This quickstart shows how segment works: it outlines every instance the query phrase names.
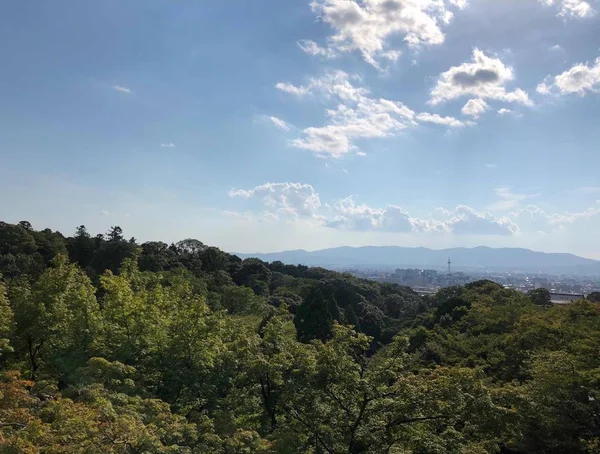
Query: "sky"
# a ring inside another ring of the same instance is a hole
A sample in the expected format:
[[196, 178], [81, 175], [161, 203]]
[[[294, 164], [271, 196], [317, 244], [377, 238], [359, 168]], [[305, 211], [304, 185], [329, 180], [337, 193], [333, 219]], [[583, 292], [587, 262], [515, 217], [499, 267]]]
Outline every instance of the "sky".
[[440, 248], [464, 246], [521, 247], [550, 252], [568, 252], [600, 260], [600, 0], [232, 0], [228, 1], [106, 0], [25, 0], [0, 4], [0, 221], [29, 220], [36, 229], [51, 228], [69, 236], [82, 223], [95, 235], [117, 225], [140, 241], [159, 240], [169, 242], [191, 237], [231, 252], [270, 252], [292, 249], [313, 250], [337, 246], [392, 245]]

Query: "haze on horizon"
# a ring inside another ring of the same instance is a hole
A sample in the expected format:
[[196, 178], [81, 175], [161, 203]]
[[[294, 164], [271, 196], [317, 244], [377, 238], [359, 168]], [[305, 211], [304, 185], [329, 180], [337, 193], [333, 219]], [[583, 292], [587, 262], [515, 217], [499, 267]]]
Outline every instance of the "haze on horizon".
[[0, 56], [5, 63], [0, 79], [0, 221], [30, 221], [36, 229], [51, 228], [70, 235], [82, 223], [95, 235], [116, 224], [141, 241], [160, 240], [169, 242], [191, 237], [232, 252], [263, 253], [297, 249], [314, 250], [343, 246], [421, 246], [436, 249], [479, 246], [524, 248], [547, 252], [565, 252], [600, 260], [600, 190], [599, 169], [600, 117], [600, 0], [412, 0], [383, 2], [379, 0], [259, 0], [248, 3], [133, 1], [67, 2], [5, 2], [0, 8]]

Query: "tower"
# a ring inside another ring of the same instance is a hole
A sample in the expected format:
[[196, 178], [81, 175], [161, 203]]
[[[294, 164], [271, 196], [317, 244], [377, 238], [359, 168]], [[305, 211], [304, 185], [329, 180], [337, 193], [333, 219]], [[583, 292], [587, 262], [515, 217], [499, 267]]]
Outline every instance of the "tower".
[[451, 275], [451, 263], [452, 263], [449, 257], [447, 264], [448, 264], [448, 275]]

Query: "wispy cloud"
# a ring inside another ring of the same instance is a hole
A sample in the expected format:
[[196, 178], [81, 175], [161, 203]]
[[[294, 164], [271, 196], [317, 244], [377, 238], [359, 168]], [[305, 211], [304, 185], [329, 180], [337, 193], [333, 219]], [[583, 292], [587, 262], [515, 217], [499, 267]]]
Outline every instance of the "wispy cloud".
[[271, 116], [267, 118], [278, 128], [283, 130], [288, 131], [291, 129], [287, 122], [279, 118], [274, 116]]
[[113, 85], [113, 90], [128, 94], [132, 93], [131, 92], [131, 89], [127, 87], [119, 85]]
[[168, 143], [161, 143], [160, 146], [162, 148], [176, 148], [176, 146], [175, 144], [171, 142], [166, 142]]
[[485, 167], [489, 169], [496, 169], [498, 167], [497, 164], [493, 163], [489, 163], [485, 164]]
[[496, 195], [499, 199], [488, 206], [487, 209], [491, 211], [506, 211], [518, 207], [521, 201], [539, 196], [541, 194], [521, 194], [512, 192], [510, 188], [506, 187], [501, 187], [499, 188], [495, 188], [494, 191]]

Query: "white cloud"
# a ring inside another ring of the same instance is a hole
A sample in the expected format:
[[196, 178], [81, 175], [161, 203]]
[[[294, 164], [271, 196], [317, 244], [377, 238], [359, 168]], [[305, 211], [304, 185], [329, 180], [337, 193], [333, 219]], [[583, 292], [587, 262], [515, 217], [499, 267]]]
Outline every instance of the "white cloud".
[[333, 50], [328, 48], [324, 48], [320, 46], [315, 42], [311, 40], [300, 40], [297, 44], [306, 54], [314, 56], [319, 56], [327, 58], [332, 58], [335, 56], [335, 52]]
[[256, 212], [228, 213], [241, 219], [260, 221], [285, 220], [292, 222], [311, 222], [313, 226], [322, 226], [338, 230], [360, 232], [381, 232], [415, 234], [436, 234], [508, 236], [524, 232], [546, 233], [565, 230], [569, 225], [587, 222], [594, 218], [600, 218], [600, 200], [593, 206], [577, 212], [549, 213], [537, 206], [532, 204], [519, 208], [518, 203], [536, 196], [535, 194], [515, 194], [507, 188], [498, 188], [494, 191], [500, 199], [498, 205], [503, 203], [502, 210], [512, 207], [512, 211], [504, 215], [496, 215], [486, 211], [480, 211], [465, 205], [460, 205], [453, 209], [436, 208], [434, 215], [428, 218], [422, 218], [411, 215], [405, 208], [395, 205], [378, 208], [356, 202], [355, 198], [350, 196], [331, 204], [322, 203], [320, 196], [311, 185], [296, 183], [267, 183], [248, 190], [233, 190], [229, 192], [230, 197], [237, 197], [249, 200], [255, 199], [260, 203]]
[[[282, 217], [293, 220], [311, 220], [319, 225], [334, 229], [350, 231], [372, 231], [402, 233], [441, 233], [463, 235], [511, 235], [519, 232], [519, 227], [508, 217], [496, 217], [488, 213], [481, 213], [470, 207], [461, 205], [452, 210], [438, 209], [441, 218], [424, 219], [411, 216], [407, 210], [395, 205], [389, 205], [384, 208], [374, 208], [367, 205], [357, 203], [351, 195], [332, 204], [322, 204], [319, 195], [311, 185], [296, 183], [267, 183], [248, 190], [231, 190], [228, 195], [233, 198], [237, 197], [249, 200], [256, 198], [261, 202], [261, 209], [267, 209], [262, 218], [269, 216], [274, 219]], [[248, 212], [240, 215], [246, 217]]]
[[547, 6], [557, 5], [559, 10], [558, 14], [559, 16], [568, 17], [585, 18], [593, 15], [594, 11], [588, 2], [583, 0], [538, 0], [543, 4]]
[[419, 113], [416, 118], [419, 121], [427, 123], [431, 123], [448, 126], [449, 127], [464, 127], [465, 123], [453, 117], [447, 116], [448, 117], [443, 117], [437, 114], [425, 113]]
[[547, 84], [548, 80], [548, 78], [543, 82], [539, 83], [536, 88], [536, 92], [543, 95], [547, 95], [551, 93], [551, 87]]
[[532, 231], [540, 231], [545, 232], [565, 229], [567, 225], [572, 224], [577, 222], [588, 221], [592, 218], [600, 215], [600, 207], [596, 206], [590, 207], [582, 211], [574, 213], [564, 212], [566, 213], [556, 213], [550, 214], [541, 208], [534, 205], [528, 205], [523, 208], [510, 213], [510, 217]]
[[361, 81], [358, 77], [349, 75], [342, 71], [326, 73], [322, 78], [311, 78], [305, 85], [297, 86], [285, 83], [276, 84], [279, 89], [296, 95], [317, 95], [336, 106], [325, 110], [329, 121], [324, 126], [308, 127], [303, 130], [303, 136], [292, 141], [294, 147], [309, 150], [322, 157], [340, 158], [353, 151], [362, 156], [364, 152], [359, 151], [355, 142], [360, 139], [393, 137], [409, 127], [416, 127], [419, 122], [438, 124], [455, 128], [474, 124], [470, 122], [463, 122], [453, 117], [424, 112], [418, 114], [401, 102], [380, 98], [371, 97], [367, 88], [356, 85], [354, 81]]
[[551, 51], [558, 52], [562, 52], [564, 49], [558, 44], [555, 45], [550, 47], [549, 50]]
[[357, 204], [352, 197], [348, 197], [335, 203], [332, 209], [334, 213], [333, 219], [325, 220], [325, 226], [334, 229], [350, 231], [376, 231], [400, 233], [423, 232], [436, 232], [440, 233], [444, 232], [449, 233], [450, 231], [442, 222], [434, 220], [425, 220], [411, 217], [409, 213], [404, 209], [394, 205], [390, 205], [386, 208], [373, 208], [363, 204]]
[[298, 87], [291, 85], [285, 90], [291, 93], [319, 94], [327, 100], [337, 104], [335, 108], [325, 110], [329, 121], [325, 126], [317, 127], [308, 127], [303, 130], [303, 136], [292, 141], [293, 146], [312, 151], [318, 155], [328, 157], [339, 158], [352, 151], [359, 152], [353, 141], [360, 139], [390, 137], [410, 126], [415, 126], [415, 112], [400, 102], [379, 98], [369, 98], [367, 89], [353, 84], [350, 80], [359, 80], [341, 71], [326, 74], [321, 78], [312, 78], [306, 85]]
[[475, 97], [482, 100], [490, 99], [526, 105], [533, 105], [527, 93], [519, 88], [512, 91], [507, 91], [506, 84], [514, 80], [513, 69], [507, 66], [498, 58], [487, 57], [480, 49], [474, 49], [471, 62], [465, 63], [451, 68], [439, 76], [436, 86], [432, 89], [430, 103], [436, 105], [445, 101], [452, 100], [467, 96]]
[[485, 167], [489, 169], [495, 169], [497, 168], [497, 164], [493, 163], [489, 163], [485, 164]]
[[231, 190], [228, 195], [233, 198], [238, 197], [246, 199], [256, 198], [260, 199], [261, 203], [269, 209], [276, 212], [271, 214], [279, 214], [296, 217], [315, 217], [318, 209], [322, 206], [319, 195], [310, 184], [290, 183], [267, 183], [248, 190]]
[[509, 217], [495, 217], [488, 213], [482, 212], [478, 212], [472, 208], [464, 205], [459, 205], [454, 211], [440, 210], [448, 219], [442, 223], [452, 232], [458, 235], [513, 235], [519, 233], [519, 227]]
[[537, 87], [537, 92], [544, 95], [551, 94], [558, 94], [562, 95], [573, 94], [577, 94], [583, 96], [588, 92], [596, 92], [600, 91], [600, 56], [593, 64], [585, 63], [580, 63], [574, 66], [570, 69], [554, 77], [549, 76], [541, 83]]
[[285, 121], [274, 116], [271, 116], [267, 118], [278, 128], [287, 131], [291, 130], [290, 129], [290, 127]]
[[160, 146], [162, 148], [175, 148], [176, 146], [176, 145], [170, 142], [165, 142], [167, 143], [161, 143]]
[[281, 91], [292, 94], [298, 96], [302, 96], [308, 94], [310, 91], [310, 89], [306, 87], [300, 86], [300, 87], [287, 83], [281, 83], [281, 82], [276, 84], [276, 88]]
[[292, 84], [280, 82], [276, 84], [276, 88], [280, 90], [300, 97], [305, 95], [317, 93], [324, 95], [326, 97], [336, 96], [345, 101], [358, 101], [368, 93], [367, 89], [360, 87], [356, 87], [351, 83], [351, 79], [360, 79], [356, 76], [352, 77], [343, 71], [330, 71], [320, 78], [311, 78], [306, 85], [296, 86]]
[[326, 226], [331, 228], [354, 231], [380, 231], [402, 233], [420, 232], [425, 233], [453, 233], [459, 235], [467, 234], [474, 235], [511, 235], [519, 232], [518, 226], [510, 219], [506, 217], [497, 218], [487, 213], [480, 213], [469, 207], [462, 205], [453, 210], [437, 210], [443, 215], [443, 219], [421, 219], [413, 217], [403, 208], [393, 205], [380, 209], [357, 204], [351, 196], [337, 202], [334, 206], [335, 216], [333, 220], [327, 221]]
[[515, 208], [519, 206], [520, 202], [527, 199], [533, 198], [539, 196], [539, 194], [521, 194], [512, 192], [510, 188], [504, 187], [494, 188], [494, 194], [500, 199], [488, 206], [487, 209], [493, 211], [507, 211]]
[[497, 112], [499, 116], [511, 116], [515, 118], [521, 118], [523, 115], [520, 113], [510, 109], [502, 108], [497, 111]]
[[[440, 25], [449, 23], [453, 16], [443, 0], [363, 0], [359, 1], [347, 0], [313, 0], [311, 6], [314, 13], [324, 22], [330, 25], [334, 30], [334, 34], [328, 38], [328, 46], [326, 50], [312, 44], [304, 44], [303, 50], [314, 55], [327, 55], [327, 53], [340, 53], [356, 51], [360, 52], [364, 60], [380, 69], [379, 58], [395, 59], [398, 55], [397, 51], [389, 51], [387, 39], [395, 35], [403, 36], [406, 43], [411, 46], [423, 45], [438, 45], [444, 42], [444, 36]], [[466, 6], [466, 0], [451, 0], [447, 3], [460, 9]]]
[[130, 94], [131, 93], [131, 89], [127, 87], [118, 85], [114, 85], [112, 88], [114, 89], [112, 90], [118, 91], [124, 93]]
[[465, 104], [461, 110], [462, 114], [465, 115], [470, 116], [476, 119], [481, 115], [486, 112], [489, 107], [487, 103], [482, 99], [476, 98], [478, 99], [471, 99]]

